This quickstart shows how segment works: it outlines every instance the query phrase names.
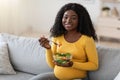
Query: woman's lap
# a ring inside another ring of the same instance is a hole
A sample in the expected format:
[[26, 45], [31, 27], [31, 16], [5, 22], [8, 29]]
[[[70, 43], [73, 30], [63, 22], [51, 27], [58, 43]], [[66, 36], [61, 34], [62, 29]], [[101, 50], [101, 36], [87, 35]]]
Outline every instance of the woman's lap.
[[48, 72], [50, 73], [46, 73], [40, 74], [30, 79], [31, 80], [58, 80], [55, 76], [53, 72]]
[[[32, 77], [34, 78], [28, 79], [31, 80], [60, 80], [56, 78], [53, 72], [49, 72], [47, 73], [39, 74], [39, 75]], [[81, 79], [84, 80], [90, 80], [87, 78], [83, 78], [85, 79]]]

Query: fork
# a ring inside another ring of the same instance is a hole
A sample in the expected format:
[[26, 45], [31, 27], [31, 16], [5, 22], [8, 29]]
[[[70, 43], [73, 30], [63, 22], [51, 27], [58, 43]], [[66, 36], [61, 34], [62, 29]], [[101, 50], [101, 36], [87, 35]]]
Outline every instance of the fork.
[[56, 45], [58, 45], [60, 48], [61, 44], [59, 44], [51, 40], [48, 41], [50, 41]]
[[53, 41], [50, 41], [56, 45], [60, 45], [59, 44]]

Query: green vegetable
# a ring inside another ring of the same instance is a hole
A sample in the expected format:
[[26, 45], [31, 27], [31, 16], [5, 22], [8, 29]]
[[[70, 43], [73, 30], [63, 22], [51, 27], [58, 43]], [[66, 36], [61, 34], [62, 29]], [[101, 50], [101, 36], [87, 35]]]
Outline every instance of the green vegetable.
[[53, 56], [54, 58], [54, 59], [57, 63], [61, 65], [64, 64], [65, 64], [70, 61], [71, 58], [71, 54], [69, 53], [57, 53]]

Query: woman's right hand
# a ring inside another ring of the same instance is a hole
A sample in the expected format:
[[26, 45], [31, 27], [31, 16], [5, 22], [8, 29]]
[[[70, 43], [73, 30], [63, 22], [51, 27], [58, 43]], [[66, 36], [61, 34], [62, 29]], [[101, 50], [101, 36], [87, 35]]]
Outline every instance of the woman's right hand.
[[51, 47], [50, 43], [49, 45], [49, 40], [43, 36], [43, 38], [42, 36], [39, 40], [40, 45], [43, 47], [47, 49], [50, 49]]

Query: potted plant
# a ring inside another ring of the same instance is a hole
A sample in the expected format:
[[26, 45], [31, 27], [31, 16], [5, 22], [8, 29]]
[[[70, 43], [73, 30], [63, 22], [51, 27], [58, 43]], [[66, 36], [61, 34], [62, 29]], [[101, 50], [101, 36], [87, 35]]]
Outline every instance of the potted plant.
[[110, 15], [109, 14], [110, 8], [106, 6], [104, 7], [102, 7], [102, 16], [106, 17]]
[[106, 7], [102, 7], [102, 11], [109, 11], [111, 9], [109, 7], [105, 6]]

